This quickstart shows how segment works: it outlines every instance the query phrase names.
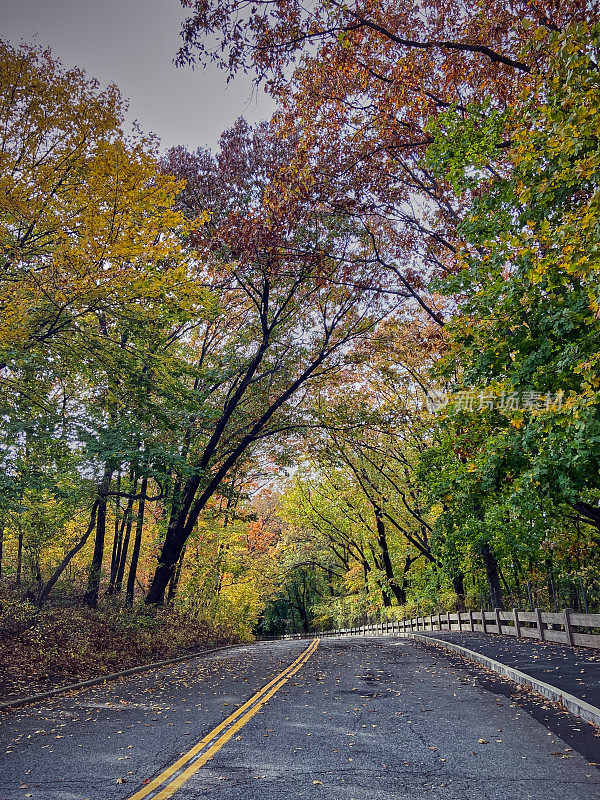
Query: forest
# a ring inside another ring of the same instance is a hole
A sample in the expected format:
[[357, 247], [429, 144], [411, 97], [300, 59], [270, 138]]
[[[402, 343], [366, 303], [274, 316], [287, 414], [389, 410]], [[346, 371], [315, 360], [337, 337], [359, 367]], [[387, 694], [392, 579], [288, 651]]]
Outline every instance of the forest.
[[[600, 609], [600, 213], [600, 14], [595, 4], [578, 0], [351, 0], [315, 0], [308, 8], [294, 0], [188, 0], [177, 64], [184, 70], [215, 62], [230, 76], [249, 71], [277, 104], [273, 119], [251, 126], [242, 117], [221, 136], [218, 149], [161, 148], [159, 139], [125, 123], [126, 102], [116, 85], [106, 87], [44, 47], [0, 41], [0, 651], [14, 650], [41, 674], [60, 658], [79, 663], [96, 646], [95, 668], [195, 646], [202, 641], [233, 641], [459, 608]], [[100, 652], [110, 638], [121, 649], [111, 662]]]

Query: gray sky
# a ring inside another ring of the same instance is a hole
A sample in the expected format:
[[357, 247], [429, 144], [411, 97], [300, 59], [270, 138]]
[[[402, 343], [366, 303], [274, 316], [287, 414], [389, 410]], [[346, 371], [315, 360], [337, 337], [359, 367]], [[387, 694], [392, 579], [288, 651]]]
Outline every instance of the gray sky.
[[183, 15], [178, 0], [11, 0], [0, 0], [0, 37], [16, 44], [23, 40], [49, 46], [66, 66], [78, 66], [104, 84], [115, 82], [130, 101], [130, 120], [137, 119], [143, 130], [159, 134], [164, 148], [181, 143], [193, 149], [200, 145], [215, 147], [219, 134], [241, 115], [250, 121], [269, 118], [273, 106], [262, 90], [253, 89], [250, 80], [244, 75], [227, 86], [223, 72], [215, 68], [201, 69], [175, 68], [172, 61], [179, 45], [179, 30]]

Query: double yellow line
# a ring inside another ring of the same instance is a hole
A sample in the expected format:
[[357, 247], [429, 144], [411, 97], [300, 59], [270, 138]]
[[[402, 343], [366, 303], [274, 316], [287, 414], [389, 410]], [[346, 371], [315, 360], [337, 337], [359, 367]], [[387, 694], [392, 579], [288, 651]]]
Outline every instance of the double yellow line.
[[245, 703], [216, 727], [174, 763], [127, 800], [143, 800], [152, 794], [152, 800], [168, 800], [183, 785], [237, 733], [262, 707], [308, 660], [317, 648], [319, 640], [315, 638], [310, 645], [295, 661], [263, 687]]

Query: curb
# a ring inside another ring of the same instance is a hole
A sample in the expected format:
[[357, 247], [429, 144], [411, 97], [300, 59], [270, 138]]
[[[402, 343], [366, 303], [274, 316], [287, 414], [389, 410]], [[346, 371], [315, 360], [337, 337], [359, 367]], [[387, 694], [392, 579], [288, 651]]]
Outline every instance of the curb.
[[244, 645], [230, 645], [206, 650], [170, 659], [143, 665], [100, 677], [60, 687], [30, 696], [0, 703], [0, 711], [17, 708], [56, 696], [70, 691], [102, 684], [125, 676], [142, 673], [164, 666], [204, 656], [212, 653], [219, 652]]
[[477, 662], [497, 673], [540, 694], [550, 700], [558, 703], [564, 708], [587, 722], [600, 728], [600, 708], [596, 707], [573, 695], [509, 666], [481, 654], [451, 642], [433, 637], [410, 633], [395, 634], [430, 646], [450, 650], [455, 652], [468, 660]]

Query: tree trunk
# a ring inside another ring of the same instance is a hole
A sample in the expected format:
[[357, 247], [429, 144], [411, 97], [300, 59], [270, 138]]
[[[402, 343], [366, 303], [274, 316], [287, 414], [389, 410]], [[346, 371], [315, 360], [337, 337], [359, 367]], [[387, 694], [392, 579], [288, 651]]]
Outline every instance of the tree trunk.
[[379, 559], [377, 552], [372, 542], [369, 540], [369, 548], [373, 557], [374, 564], [376, 572], [375, 581], [381, 593], [384, 607], [388, 607], [392, 605], [391, 596], [386, 584], [376, 575], [384, 571], [383, 566]]
[[115, 593], [120, 594], [123, 583], [125, 570], [127, 563], [128, 550], [133, 526], [133, 512], [127, 522], [126, 529], [121, 551], [118, 571], [115, 586]]
[[492, 608], [496, 608], [503, 609], [502, 591], [496, 557], [487, 542], [481, 547], [480, 551], [486, 572], [490, 593]]
[[86, 543], [91, 533], [94, 529], [96, 525], [96, 516], [99, 503], [99, 499], [97, 499], [92, 508], [90, 523], [86, 531], [83, 536], [79, 541], [65, 556], [49, 580], [41, 590], [38, 597], [37, 605], [41, 608], [47, 599], [52, 589], [62, 573], [72, 559]]
[[462, 611], [466, 610], [465, 603], [465, 593], [464, 582], [465, 576], [463, 572], [460, 572], [455, 574], [452, 578], [453, 589], [457, 597], [457, 610]]
[[96, 523], [96, 535], [93, 555], [89, 573], [87, 590], [84, 599], [84, 604], [93, 609], [97, 608], [103, 558], [106, 528], [107, 495], [109, 490], [112, 477], [112, 469], [106, 467], [99, 490], [99, 498]]
[[142, 479], [140, 490], [140, 497], [136, 525], [136, 531], [129, 572], [126, 590], [125, 605], [130, 608], [133, 604], [136, 577], [143, 532], [143, 526], [145, 507], [145, 498], [147, 490], [148, 479], [145, 475]]
[[327, 579], [327, 585], [330, 596], [333, 597], [335, 593], [333, 582], [333, 571], [329, 566], [326, 571]]
[[[182, 507], [183, 497], [186, 493], [179, 483], [174, 486], [169, 522], [159, 561], [151, 585], [145, 598], [145, 603], [151, 605], [161, 605], [164, 601], [164, 595], [173, 573], [174, 568], [180, 557], [185, 541], [183, 537], [183, 529], [185, 522], [185, 511]], [[189, 491], [189, 487], [185, 488]]]
[[21, 586], [22, 568], [22, 562], [23, 540], [23, 534], [19, 532], [18, 541], [17, 566], [16, 578], [15, 585], [17, 588]]
[[[381, 552], [382, 563], [389, 586], [399, 606], [404, 604], [406, 599], [395, 577], [388, 546], [384, 520], [380, 509], [375, 505], [375, 515], [378, 538], [378, 542]], [[384, 596], [384, 605], [391, 605], [391, 600], [387, 604]]]
[[[133, 524], [133, 509], [134, 499], [130, 497], [123, 521], [125, 525], [125, 535], [121, 534], [122, 540], [120, 547], [118, 566], [115, 581], [115, 593], [118, 594], [121, 592], [126, 564], [129, 545]], [[131, 494], [135, 495], [137, 491], [138, 481], [136, 477], [131, 489]]]
[[365, 592], [368, 596], [369, 590], [369, 578], [370, 566], [366, 558], [362, 558], [361, 562], [363, 569], [363, 575]]
[[177, 591], [183, 563], [185, 557], [186, 547], [184, 546], [176, 567], [173, 573], [168, 587], [167, 602], [171, 603], [175, 598]]
[[120, 545], [122, 538], [123, 527], [122, 520], [119, 519], [120, 504], [121, 472], [120, 469], [117, 475], [116, 492], [117, 492], [115, 510], [114, 529], [113, 544], [111, 558], [109, 585], [106, 594], [112, 594], [114, 590], [116, 575], [118, 569]]
[[408, 578], [409, 571], [412, 565], [418, 558], [409, 554], [407, 554], [405, 558], [403, 569], [403, 576], [401, 585], [399, 587], [399, 594], [401, 599], [399, 599], [399, 605], [405, 605], [407, 600]]

